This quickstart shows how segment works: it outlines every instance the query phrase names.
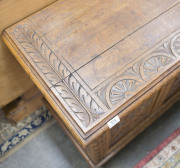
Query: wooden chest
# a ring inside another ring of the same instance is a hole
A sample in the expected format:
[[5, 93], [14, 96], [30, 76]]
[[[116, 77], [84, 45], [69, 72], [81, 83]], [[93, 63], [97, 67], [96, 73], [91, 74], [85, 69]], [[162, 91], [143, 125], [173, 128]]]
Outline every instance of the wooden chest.
[[95, 1], [81, 0], [76, 1], [70, 0], [59, 0], [59, 1], [25, 19], [5, 30], [2, 36], [4, 41], [22, 66], [42, 92], [49, 103], [49, 107], [56, 118], [82, 154], [92, 167], [99, 167], [115, 154], [156, 119], [175, 102], [180, 99], [180, 7], [179, 0], [125, 0], [114, 0], [110, 1], [106, 0], [93, 0]]

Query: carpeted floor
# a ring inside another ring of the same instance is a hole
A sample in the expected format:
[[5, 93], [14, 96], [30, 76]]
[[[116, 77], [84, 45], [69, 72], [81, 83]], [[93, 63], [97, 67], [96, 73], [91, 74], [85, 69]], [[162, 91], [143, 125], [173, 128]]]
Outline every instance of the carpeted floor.
[[[55, 123], [47, 129], [33, 139], [6, 160], [0, 164], [0, 168], [62, 168], [88, 168], [89, 166], [62, 130], [57, 123]], [[178, 102], [160, 118], [130, 143], [123, 149], [114, 157], [107, 163], [102, 167], [106, 168], [131, 168], [135, 165], [157, 146], [165, 139], [176, 129], [180, 126], [180, 102]]]
[[5, 117], [2, 111], [0, 111], [0, 162], [1, 162], [18, 150], [24, 145], [36, 136], [41, 132], [47, 128], [55, 122], [55, 120], [52, 116], [50, 112], [44, 107], [42, 107], [24, 119], [20, 122], [17, 123], [17, 125], [12, 125]]
[[180, 167], [180, 127], [177, 129], [154, 149], [143, 159], [133, 168], [176, 168]]

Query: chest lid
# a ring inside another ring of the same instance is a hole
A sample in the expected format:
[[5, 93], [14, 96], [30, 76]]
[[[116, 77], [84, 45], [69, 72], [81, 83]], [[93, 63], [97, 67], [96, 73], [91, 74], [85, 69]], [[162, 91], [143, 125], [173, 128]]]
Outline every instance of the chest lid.
[[180, 19], [180, 7], [179, 0], [135, 0], [114, 0], [110, 1], [106, 0], [95, 0], [91, 1], [85, 0], [80, 0], [76, 1], [70, 0], [60, 0], [55, 3], [47, 7], [14, 25], [8, 28], [4, 31], [3, 38], [6, 43], [17, 59], [33, 80], [56, 111], [58, 115], [66, 124], [72, 132], [77, 131], [76, 137], [80, 136], [85, 139], [105, 124], [123, 110], [122, 106], [127, 106], [130, 100], [133, 100], [138, 93], [143, 93], [144, 89], [163, 75], [167, 70], [178, 62], [180, 58]]

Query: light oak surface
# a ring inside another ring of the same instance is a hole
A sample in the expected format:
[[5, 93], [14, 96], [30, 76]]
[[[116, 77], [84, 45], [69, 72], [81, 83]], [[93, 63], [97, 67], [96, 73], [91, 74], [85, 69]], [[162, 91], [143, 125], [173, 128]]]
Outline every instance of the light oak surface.
[[[18, 97], [22, 95], [22, 94], [33, 86], [32, 82], [27, 75], [23, 70], [6, 46], [3, 42], [4, 41], [0, 40], [0, 107], [7, 105], [9, 103]], [[4, 29], [17, 22], [48, 5], [53, 2], [55, 1], [53, 0], [4, 0], [0, 0], [0, 35]]]
[[[70, 1], [66, 1], [60, 0], [5, 30], [2, 37], [4, 41], [28, 74], [41, 91], [49, 103], [56, 118], [71, 134], [71, 139], [76, 142], [78, 147], [90, 164], [95, 167], [103, 163], [125, 145], [173, 104], [179, 97], [180, 83], [180, 21], [178, 16], [180, 16], [180, 6], [179, 1], [171, 0], [142, 0], [134, 1], [130, 0], [126, 1], [121, 0], [106, 1], [95, 0], [91, 2], [86, 0]], [[107, 124], [117, 114], [121, 121], [110, 129]], [[159, 109], [163, 109], [161, 113]]]

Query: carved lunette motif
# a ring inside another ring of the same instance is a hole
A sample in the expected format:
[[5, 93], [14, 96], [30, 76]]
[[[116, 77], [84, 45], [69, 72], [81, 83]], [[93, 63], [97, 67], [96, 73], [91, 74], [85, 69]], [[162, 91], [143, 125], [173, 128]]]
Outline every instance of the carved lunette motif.
[[133, 91], [142, 84], [138, 81], [133, 79], [123, 79], [115, 83], [112, 87], [110, 91], [110, 97], [109, 95], [112, 104], [115, 104], [120, 101], [126, 97], [128, 97], [131, 93], [131, 91]]
[[[117, 80], [111, 82], [106, 86], [107, 88], [106, 99], [102, 100], [106, 100], [109, 106], [112, 107], [118, 103], [122, 100], [129, 96], [138, 88], [145, 83], [145, 81], [149, 80], [150, 79], [155, 75], [163, 70], [164, 68], [175, 60], [177, 60], [180, 55], [180, 34], [176, 33], [174, 37], [169, 39], [165, 42], [160, 47], [156, 48], [153, 52], [149, 54], [144, 58], [143, 58], [119, 76], [120, 80], [115, 79]], [[102, 95], [101, 90], [97, 92], [97, 93]], [[101, 89], [104, 93], [105, 88]]]
[[[101, 108], [84, 88], [72, 74], [70, 76], [70, 72], [67, 68], [59, 59], [48, 46], [41, 38], [36, 32], [33, 28], [28, 25], [21, 25], [14, 29], [14, 35], [16, 39], [31, 58], [34, 63], [36, 64], [40, 71], [44, 74], [47, 79], [52, 85], [67, 104], [73, 112], [77, 117], [83, 124], [86, 128], [92, 122], [97, 119], [99, 114], [100, 115], [104, 113], [104, 112]], [[81, 101], [79, 101], [74, 97], [76, 97]], [[62, 82], [63, 78], [65, 80]], [[70, 90], [71, 88], [72, 92]]]

